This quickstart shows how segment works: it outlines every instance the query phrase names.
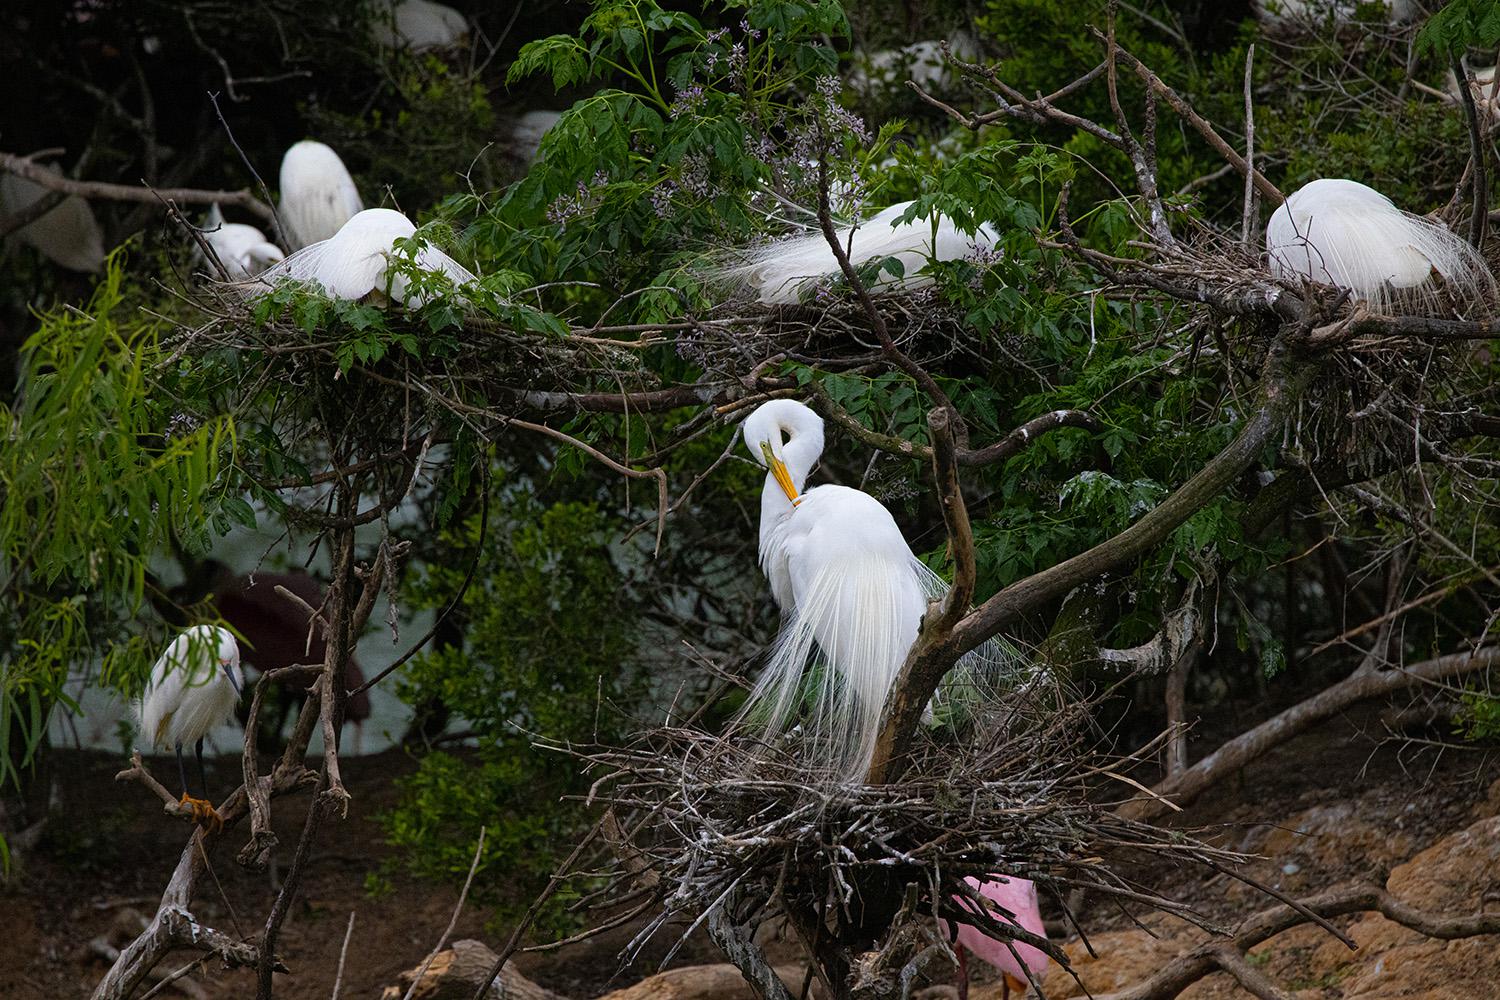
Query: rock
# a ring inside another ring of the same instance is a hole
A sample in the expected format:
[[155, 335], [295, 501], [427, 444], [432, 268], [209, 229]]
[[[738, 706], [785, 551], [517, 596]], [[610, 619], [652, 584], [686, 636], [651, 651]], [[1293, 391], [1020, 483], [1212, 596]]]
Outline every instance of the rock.
[[[488, 974], [498, 956], [480, 941], [462, 940], [435, 956], [412, 995], [413, 1000], [471, 1000], [480, 983]], [[507, 1000], [566, 1000], [559, 995], [540, 986], [519, 973], [508, 961], [491, 987], [490, 995]], [[401, 1000], [422, 966], [418, 964], [400, 975], [398, 985], [388, 986], [382, 991], [381, 1000]]]
[[[606, 994], [599, 1000], [754, 1000], [754, 995], [737, 967], [727, 963], [676, 968], [650, 977], [629, 987]], [[792, 966], [779, 966], [774, 970], [795, 996], [800, 989], [804, 971]]]

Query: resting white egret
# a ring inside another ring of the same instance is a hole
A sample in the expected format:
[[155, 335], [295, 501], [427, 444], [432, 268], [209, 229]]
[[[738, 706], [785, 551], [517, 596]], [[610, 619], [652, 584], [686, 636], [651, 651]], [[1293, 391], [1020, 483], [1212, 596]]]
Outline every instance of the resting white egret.
[[[354, 301], [371, 297], [372, 301], [383, 302], [386, 296], [402, 304], [421, 305], [425, 300], [423, 294], [410, 289], [407, 277], [390, 267], [396, 239], [411, 238], [416, 232], [415, 225], [401, 213], [388, 209], [366, 209], [353, 217], [331, 238], [299, 250], [261, 274], [257, 282], [273, 283], [285, 277], [319, 284], [330, 297]], [[445, 275], [457, 285], [475, 281], [476, 277], [446, 254], [430, 246], [424, 246], [414, 255], [418, 269]]]
[[[1029, 979], [1044, 972], [1050, 960], [1047, 954], [1032, 945], [995, 939], [971, 923], [956, 922], [955, 942], [961, 976], [960, 999], [967, 993], [967, 967], [965, 951], [973, 953], [1002, 973], [1002, 1000], [1014, 989], [1024, 994], [1029, 987]], [[969, 876], [964, 882], [984, 901], [988, 918], [1001, 925], [1008, 924], [1043, 938], [1047, 936], [1041, 916], [1036, 884], [1024, 878], [995, 875], [984, 881]], [[961, 909], [977, 914], [979, 904], [966, 897], [955, 896], [955, 901]]]
[[[53, 263], [70, 270], [86, 273], [96, 273], [102, 269], [105, 256], [102, 231], [87, 201], [81, 197], [69, 196], [48, 212], [15, 233], [16, 238], [32, 246]], [[0, 175], [0, 208], [5, 215], [18, 212], [51, 193], [48, 189], [30, 180], [9, 174]], [[46, 168], [58, 173], [54, 165]]]
[[[913, 204], [909, 201], [890, 206], [856, 226], [838, 228], [839, 241], [855, 266], [895, 256], [903, 266], [902, 278], [883, 270], [872, 289], [912, 289], [932, 284], [932, 275], [925, 271], [928, 260], [948, 261], [963, 258], [978, 248], [989, 249], [998, 240], [995, 232], [985, 225], [972, 235], [962, 232], [950, 218], [938, 214], [935, 220], [918, 218], [900, 224], [896, 220]], [[820, 283], [842, 275], [839, 264], [820, 229], [807, 234], [776, 241], [744, 254], [744, 262], [715, 270], [710, 280], [752, 288], [763, 304], [790, 304], [800, 301]]]
[[1432, 280], [1434, 273], [1440, 276], [1444, 295], [1461, 302], [1494, 292], [1494, 280], [1480, 255], [1461, 237], [1433, 221], [1401, 211], [1387, 197], [1361, 183], [1345, 179], [1317, 179], [1294, 192], [1273, 214], [1266, 227], [1266, 245], [1272, 272], [1283, 278], [1311, 280], [1344, 288], [1379, 311], [1395, 309], [1416, 311], [1436, 305], [1438, 284]]
[[[757, 462], [768, 469], [761, 502], [759, 559], [783, 618], [781, 634], [744, 710], [744, 718], [763, 718], [772, 731], [786, 728], [810, 694], [811, 711], [802, 723], [819, 756], [843, 779], [859, 779], [868, 769], [886, 696], [917, 634], [929, 600], [946, 592], [948, 585], [915, 557], [886, 507], [863, 491], [837, 485], [822, 485], [803, 491], [806, 478], [824, 450], [823, 420], [803, 403], [775, 399], [758, 407], [743, 424], [744, 444]], [[1003, 660], [997, 643], [990, 643], [967, 655], [956, 669], [967, 674]], [[817, 647], [824, 665], [811, 693], [802, 679]]]
[[285, 256], [279, 247], [268, 241], [259, 229], [250, 225], [224, 222], [219, 206], [215, 203], [206, 217], [202, 235], [222, 264], [230, 280], [241, 280], [253, 277]]
[[232, 633], [220, 626], [200, 625], [188, 629], [171, 642], [154, 665], [138, 711], [141, 729], [155, 747], [174, 748], [183, 788], [181, 804], [192, 808], [195, 820], [215, 825], [220, 820], [209, 800], [191, 797], [182, 756], [183, 743], [193, 743], [205, 797], [208, 793], [202, 755], [203, 739], [212, 729], [230, 720], [243, 688], [238, 645]]
[[363, 208], [357, 186], [335, 150], [320, 142], [304, 139], [290, 147], [284, 155], [280, 170], [280, 219], [289, 248], [295, 250], [329, 238]]
[[374, 34], [380, 43], [393, 48], [408, 48], [414, 52], [454, 47], [465, 41], [469, 28], [467, 20], [462, 13], [451, 7], [426, 0], [401, 0], [378, 11]]

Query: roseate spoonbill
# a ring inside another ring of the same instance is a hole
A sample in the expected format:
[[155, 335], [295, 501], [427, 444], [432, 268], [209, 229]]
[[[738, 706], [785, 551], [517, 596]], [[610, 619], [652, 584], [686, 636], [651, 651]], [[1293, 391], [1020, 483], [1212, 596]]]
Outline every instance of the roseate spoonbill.
[[358, 190], [346, 167], [335, 151], [321, 142], [305, 140], [292, 145], [285, 153], [280, 168], [280, 218], [290, 249], [296, 250], [332, 237], [363, 208]]
[[[16, 238], [33, 247], [46, 258], [61, 267], [83, 273], [95, 273], [101, 270], [106, 255], [103, 243], [103, 233], [87, 201], [79, 196], [69, 196], [48, 212], [15, 233]], [[0, 208], [6, 213], [18, 212], [49, 194], [48, 189], [28, 179], [9, 174], [0, 175]], [[47, 169], [58, 172], [55, 166], [49, 165]]]
[[[865, 492], [838, 485], [822, 485], [803, 491], [806, 478], [824, 450], [823, 420], [804, 404], [791, 400], [773, 400], [758, 407], [744, 422], [743, 439], [752, 457], [768, 470], [762, 495], [759, 541], [760, 562], [783, 618], [780, 637], [744, 711], [743, 718], [765, 719], [770, 729], [785, 729], [803, 700], [803, 677], [815, 644], [828, 668], [821, 671], [807, 728], [841, 778], [859, 779], [869, 765], [886, 696], [915, 638], [930, 599], [945, 593], [948, 585], [916, 559], [887, 508]], [[957, 670], [967, 673], [1006, 661], [998, 643], [992, 641], [960, 659]]]
[[268, 240], [258, 228], [250, 225], [224, 222], [219, 206], [215, 203], [206, 217], [202, 235], [222, 264], [229, 280], [243, 280], [253, 277], [268, 267], [284, 258], [283, 252]]
[[[982, 226], [972, 236], [961, 232], [951, 218], [938, 214], [934, 218], [897, 222], [913, 203], [908, 201], [889, 206], [859, 225], [840, 227], [837, 235], [854, 267], [894, 256], [904, 266], [901, 278], [883, 271], [871, 290], [912, 289], [932, 284], [933, 278], [925, 270], [928, 260], [948, 261], [963, 258], [978, 248], [991, 249], [998, 238], [988, 226]], [[743, 262], [712, 271], [711, 280], [750, 288], [764, 304], [789, 304], [799, 302], [822, 281], [842, 276], [841, 269], [821, 230], [780, 240], [745, 253]]]
[[[994, 939], [973, 925], [956, 921], [955, 947], [960, 967], [959, 999], [967, 1000], [968, 975], [965, 954], [969, 951], [1002, 973], [1002, 998], [1007, 998], [1012, 989], [1025, 994], [1032, 978], [1041, 976], [1048, 964], [1050, 958], [1041, 950], [1031, 945]], [[1045, 939], [1046, 932], [1040, 913], [1037, 890], [1034, 883], [1024, 878], [995, 875], [988, 879], [966, 878], [965, 883], [987, 901], [988, 917], [1000, 924], [1010, 924]], [[954, 899], [962, 909], [975, 914], [980, 913], [977, 902], [955, 894]]]
[[[388, 299], [418, 307], [426, 300], [423, 292], [411, 290], [407, 276], [390, 267], [396, 239], [412, 239], [417, 229], [403, 214], [389, 209], [365, 209], [347, 221], [332, 238], [304, 247], [262, 273], [256, 283], [272, 283], [285, 278], [316, 283], [332, 298], [356, 301], [368, 298], [381, 305]], [[414, 260], [420, 270], [442, 274], [457, 285], [477, 281], [475, 276], [447, 255], [430, 245], [417, 250]]]
[[1431, 220], [1400, 211], [1387, 197], [1361, 183], [1345, 179], [1317, 179], [1297, 190], [1274, 212], [1266, 227], [1266, 247], [1272, 272], [1283, 278], [1309, 280], [1343, 288], [1378, 311], [1391, 309], [1414, 311], [1437, 304], [1438, 283], [1432, 280], [1434, 273], [1440, 276], [1443, 293], [1459, 300], [1491, 294], [1496, 284], [1482, 258], [1464, 239]]
[[[138, 712], [142, 733], [150, 738], [154, 747], [173, 747], [183, 788], [181, 804], [191, 807], [195, 821], [215, 828], [223, 824], [207, 797], [208, 791], [202, 755], [203, 739], [212, 729], [230, 720], [243, 689], [238, 643], [226, 628], [201, 624], [188, 629], [172, 641], [153, 666]], [[191, 797], [182, 754], [183, 743], [193, 743], [205, 799]]]

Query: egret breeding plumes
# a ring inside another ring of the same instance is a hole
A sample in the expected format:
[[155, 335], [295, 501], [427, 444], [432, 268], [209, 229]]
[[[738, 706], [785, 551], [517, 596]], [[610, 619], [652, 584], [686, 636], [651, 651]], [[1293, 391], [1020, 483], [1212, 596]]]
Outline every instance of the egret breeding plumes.
[[[783, 618], [780, 636], [742, 714], [775, 732], [798, 720], [819, 764], [826, 764], [838, 779], [858, 779], [868, 770], [886, 697], [916, 637], [929, 601], [946, 592], [947, 585], [914, 556], [889, 511], [868, 493], [838, 485], [821, 485], [804, 491], [804, 483], [824, 449], [823, 420], [803, 403], [777, 399], [759, 406], [743, 424], [744, 442], [752, 457], [769, 471], [762, 491], [759, 559]], [[1005, 660], [997, 643], [990, 643], [965, 656], [955, 669], [959, 675], [976, 677]], [[821, 667], [814, 666], [814, 650], [821, 657]]]
[[1438, 307], [1444, 297], [1461, 305], [1493, 293], [1496, 284], [1482, 258], [1464, 239], [1431, 220], [1401, 211], [1387, 197], [1363, 184], [1347, 179], [1317, 179], [1297, 190], [1273, 214], [1266, 228], [1266, 246], [1271, 270], [1279, 277], [1295, 280], [1305, 279], [1345, 289], [1377, 311], [1427, 311]]
[[[1012, 989], [1025, 994], [1032, 978], [1038, 977], [1045, 971], [1050, 960], [1046, 953], [1032, 945], [994, 938], [975, 925], [956, 920], [955, 944], [965, 988], [967, 984], [966, 952], [971, 952], [1002, 974], [1002, 1000]], [[984, 915], [997, 924], [1013, 926], [1042, 938], [1046, 937], [1035, 883], [1024, 878], [995, 875], [986, 880], [969, 877], [964, 881], [984, 902]], [[967, 897], [955, 895], [954, 900], [962, 910], [980, 915], [979, 903]]]
[[229, 280], [242, 280], [254, 277], [273, 264], [283, 260], [285, 256], [279, 247], [268, 241], [259, 229], [250, 225], [224, 222], [219, 206], [215, 203], [206, 217], [202, 232], [205, 239], [222, 265]]
[[[15, 233], [16, 238], [33, 247], [45, 257], [61, 267], [83, 273], [96, 273], [101, 270], [106, 255], [102, 231], [87, 201], [81, 197], [69, 196], [52, 209]], [[0, 179], [0, 214], [15, 214], [52, 193], [48, 189], [28, 179], [5, 173]], [[46, 168], [58, 173], [54, 165]]]
[[[946, 261], [964, 258], [978, 249], [991, 249], [999, 237], [987, 226], [981, 226], [972, 236], [960, 230], [953, 220], [940, 214], [931, 219], [915, 218], [906, 222], [898, 221], [913, 203], [909, 201], [890, 206], [864, 222], [837, 229], [839, 242], [855, 267], [894, 256], [904, 269], [901, 277], [884, 270], [872, 284], [872, 290], [912, 289], [932, 284], [933, 278], [925, 269], [929, 260]], [[743, 262], [716, 270], [710, 277], [716, 282], [750, 288], [764, 304], [791, 304], [802, 300], [820, 284], [843, 275], [841, 268], [822, 231], [816, 230], [805, 235], [780, 240], [746, 253]]]
[[[288, 278], [317, 284], [332, 298], [356, 301], [369, 297], [380, 302], [387, 297], [406, 305], [420, 306], [427, 299], [421, 291], [411, 289], [408, 277], [392, 265], [398, 239], [411, 239], [417, 231], [412, 222], [400, 213], [389, 209], [367, 209], [354, 216], [330, 239], [303, 248], [261, 274], [258, 282], [271, 283]], [[458, 285], [476, 281], [477, 277], [440, 250], [424, 244], [411, 257], [419, 270], [442, 275]]]
[[384, 4], [377, 11], [375, 30], [377, 41], [391, 48], [407, 48], [415, 52], [456, 47], [466, 39], [469, 28], [467, 20], [462, 13], [451, 7], [426, 0], [401, 0], [393, 4]]
[[279, 216], [289, 247], [294, 250], [331, 238], [363, 208], [359, 192], [349, 172], [336, 152], [321, 142], [303, 140], [290, 147], [284, 155], [280, 170], [280, 201]]
[[[137, 713], [142, 731], [157, 748], [173, 747], [183, 788], [181, 803], [192, 808], [195, 820], [212, 824], [219, 819], [207, 797], [208, 791], [202, 755], [203, 740], [211, 730], [231, 719], [243, 688], [238, 645], [232, 633], [220, 626], [200, 625], [188, 629], [171, 642], [153, 666]], [[205, 799], [191, 797], [181, 751], [185, 743], [193, 743]]]

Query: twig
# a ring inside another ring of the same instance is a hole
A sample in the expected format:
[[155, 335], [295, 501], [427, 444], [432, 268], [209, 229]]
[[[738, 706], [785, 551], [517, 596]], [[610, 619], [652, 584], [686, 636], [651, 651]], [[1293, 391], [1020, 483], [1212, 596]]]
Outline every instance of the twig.
[[330, 1000], [339, 1000], [339, 996], [342, 986], [347, 953], [355, 921], [356, 911], [351, 910], [350, 916], [341, 948], [334, 985], [331, 994]]
[[436, 957], [442, 950], [457, 923], [465, 902], [482, 854], [485, 839], [486, 829], [482, 824], [479, 834], [473, 858], [459, 897], [447, 926], [437, 943], [419, 968], [402, 1000], [410, 1000]]
[[0, 169], [29, 180], [49, 190], [91, 199], [152, 203], [162, 200], [194, 204], [218, 204], [239, 206], [269, 222], [274, 222], [274, 211], [247, 190], [230, 191], [183, 188], [154, 189], [146, 186], [137, 187], [100, 182], [77, 181], [66, 178], [15, 154], [0, 151]]
[[1247, 47], [1244, 78], [1245, 133], [1245, 174], [1242, 221], [1242, 246], [1248, 250], [1254, 246], [1255, 228], [1255, 187], [1253, 181], [1255, 175], [1254, 160], [1253, 68], [1255, 48], [1253, 43]]
[[1467, 126], [1470, 149], [1470, 182], [1473, 195], [1468, 241], [1476, 248], [1481, 247], [1485, 235], [1488, 212], [1488, 197], [1487, 162], [1485, 154], [1480, 121], [1473, 94], [1471, 78], [1461, 52], [1456, 48], [1450, 55], [1450, 65], [1457, 81], [1460, 98]]

